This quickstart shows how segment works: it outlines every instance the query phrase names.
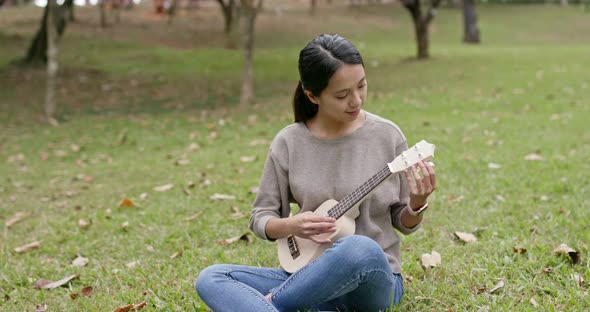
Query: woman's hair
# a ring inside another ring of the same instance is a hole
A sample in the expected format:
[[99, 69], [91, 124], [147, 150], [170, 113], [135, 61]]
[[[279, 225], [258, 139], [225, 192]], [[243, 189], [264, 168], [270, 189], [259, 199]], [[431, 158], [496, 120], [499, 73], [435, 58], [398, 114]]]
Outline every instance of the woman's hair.
[[315, 96], [319, 96], [323, 90], [327, 87], [329, 81], [333, 74], [344, 64], [359, 64], [364, 65], [361, 55], [354, 45], [346, 39], [338, 35], [322, 34], [311, 41], [300, 52], [298, 66], [300, 76], [300, 80], [295, 91], [293, 100], [294, 122], [305, 121], [315, 116], [318, 110], [317, 105], [312, 103], [303, 91], [308, 90]]

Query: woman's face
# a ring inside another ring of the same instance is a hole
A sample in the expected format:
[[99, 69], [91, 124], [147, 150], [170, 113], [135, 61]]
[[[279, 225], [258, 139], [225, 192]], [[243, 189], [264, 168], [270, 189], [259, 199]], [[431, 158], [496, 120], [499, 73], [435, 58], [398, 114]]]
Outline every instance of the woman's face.
[[318, 117], [327, 119], [334, 122], [350, 122], [355, 120], [359, 116], [367, 95], [367, 85], [364, 68], [361, 64], [344, 64], [332, 75], [327, 86], [318, 97], [306, 92], [313, 103], [318, 105]]

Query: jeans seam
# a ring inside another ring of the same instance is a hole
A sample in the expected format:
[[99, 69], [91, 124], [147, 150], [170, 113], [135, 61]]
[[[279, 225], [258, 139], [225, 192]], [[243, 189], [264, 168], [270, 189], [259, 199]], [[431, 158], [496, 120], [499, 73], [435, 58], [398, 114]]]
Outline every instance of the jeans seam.
[[232, 282], [236, 284], [241, 288], [249, 292], [262, 301], [269, 309], [269, 311], [273, 311], [274, 312], [278, 311], [278, 310], [275, 306], [270, 304], [265, 300], [260, 298], [257, 293], [251, 290], [250, 288], [246, 287], [241, 283], [230, 277], [229, 274], [230, 272], [239, 271], [237, 270], [227, 270], [225, 274], [224, 275]]
[[339, 294], [338, 296], [334, 296], [334, 295], [339, 293], [342, 289], [344, 289], [351, 284], [356, 281], [360, 280], [362, 274], [366, 275], [373, 272], [380, 272], [385, 274], [385, 276], [389, 275], [390, 273], [381, 269], [370, 269], [372, 270], [368, 270], [363, 273], [359, 273], [356, 277], [351, 279], [347, 282], [342, 284], [344, 285], [337, 290], [338, 291], [333, 292], [331, 296], [328, 297], [332, 298], [336, 298], [341, 296], [344, 294]]

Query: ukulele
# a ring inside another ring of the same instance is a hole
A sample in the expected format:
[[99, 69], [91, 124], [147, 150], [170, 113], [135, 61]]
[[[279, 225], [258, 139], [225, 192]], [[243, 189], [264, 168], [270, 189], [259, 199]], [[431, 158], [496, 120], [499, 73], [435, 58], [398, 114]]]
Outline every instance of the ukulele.
[[403, 152], [355, 190], [347, 195], [339, 202], [333, 199], [327, 200], [318, 207], [315, 212], [322, 215], [332, 217], [336, 219], [336, 231], [332, 233], [317, 234], [322, 238], [328, 238], [332, 243], [318, 244], [311, 240], [291, 235], [285, 238], [277, 239], [278, 256], [281, 267], [288, 272], [292, 273], [298, 270], [324, 253], [337, 239], [355, 234], [355, 220], [359, 213], [359, 205], [379, 186], [388, 178], [392, 175], [402, 172], [408, 168], [415, 165], [420, 161], [429, 161], [433, 159], [434, 155], [435, 145], [422, 140], [409, 149]]

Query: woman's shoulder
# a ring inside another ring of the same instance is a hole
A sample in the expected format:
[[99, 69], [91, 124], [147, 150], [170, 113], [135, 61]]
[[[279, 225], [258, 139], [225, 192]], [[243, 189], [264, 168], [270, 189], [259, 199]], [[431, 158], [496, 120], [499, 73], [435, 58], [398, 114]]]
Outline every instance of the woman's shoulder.
[[371, 131], [374, 133], [380, 133], [385, 135], [389, 135], [393, 134], [395, 136], [401, 141], [405, 142], [406, 139], [400, 127], [392, 121], [388, 119], [372, 113], [365, 111], [367, 120], [371, 123], [373, 129], [378, 131]]

